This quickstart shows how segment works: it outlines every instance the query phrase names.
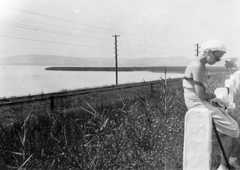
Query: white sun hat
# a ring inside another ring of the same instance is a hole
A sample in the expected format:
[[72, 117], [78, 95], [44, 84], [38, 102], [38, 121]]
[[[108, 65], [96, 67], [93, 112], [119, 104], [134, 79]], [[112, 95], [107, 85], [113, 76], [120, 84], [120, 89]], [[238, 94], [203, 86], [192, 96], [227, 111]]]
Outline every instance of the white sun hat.
[[219, 51], [226, 52], [226, 48], [224, 44], [219, 40], [215, 39], [211, 39], [213, 40], [209, 40], [205, 42], [201, 45], [201, 50], [202, 52], [215, 51]]

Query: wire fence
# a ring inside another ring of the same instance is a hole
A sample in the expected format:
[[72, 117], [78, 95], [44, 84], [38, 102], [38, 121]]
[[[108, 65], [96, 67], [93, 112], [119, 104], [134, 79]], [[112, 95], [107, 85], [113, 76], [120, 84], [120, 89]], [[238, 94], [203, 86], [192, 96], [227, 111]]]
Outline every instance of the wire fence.
[[[163, 79], [161, 80], [150, 81], [137, 83], [129, 84], [125, 84], [114, 86], [110, 86], [94, 88], [84, 89], [76, 90], [61, 92], [44, 94], [28, 96], [17, 97], [5, 99], [1, 99], [0, 102], [0, 107], [3, 106], [8, 106], [21, 104], [28, 103], [36, 102], [41, 101], [45, 101], [50, 100], [51, 110], [54, 110], [54, 103], [55, 99], [60, 98], [62, 98], [72, 96], [82, 95], [91, 93], [95, 92], [95, 93], [108, 91], [124, 89], [138, 87], [145, 86], [149, 86], [149, 90], [153, 90], [154, 83], [155, 84], [164, 83], [165, 80]], [[180, 78], [176, 78], [172, 79], [167, 79], [168, 83], [179, 81], [182, 79]]]

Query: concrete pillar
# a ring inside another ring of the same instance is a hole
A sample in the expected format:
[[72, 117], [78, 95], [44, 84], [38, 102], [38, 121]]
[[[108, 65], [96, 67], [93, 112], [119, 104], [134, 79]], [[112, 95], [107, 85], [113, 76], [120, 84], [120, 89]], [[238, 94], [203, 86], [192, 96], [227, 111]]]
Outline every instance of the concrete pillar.
[[185, 118], [184, 137], [184, 143], [183, 164], [183, 170], [210, 170], [211, 168], [211, 158], [212, 146], [211, 142], [212, 138], [212, 118], [211, 113], [208, 109], [202, 108], [191, 108], [186, 114]]

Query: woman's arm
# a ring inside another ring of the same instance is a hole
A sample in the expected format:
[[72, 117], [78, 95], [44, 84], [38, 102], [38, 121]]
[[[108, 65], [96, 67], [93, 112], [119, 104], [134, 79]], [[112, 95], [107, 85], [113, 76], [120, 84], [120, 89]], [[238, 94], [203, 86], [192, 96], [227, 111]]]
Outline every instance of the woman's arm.
[[[195, 67], [192, 72], [193, 76], [193, 80], [196, 81], [200, 82], [200, 83], [204, 84], [205, 76], [205, 71], [203, 66], [199, 64], [200, 65], [195, 65]], [[203, 87], [199, 85], [196, 84], [194, 85], [196, 93], [200, 99], [205, 100], [207, 100], [215, 97], [216, 96], [212, 93], [207, 93]]]

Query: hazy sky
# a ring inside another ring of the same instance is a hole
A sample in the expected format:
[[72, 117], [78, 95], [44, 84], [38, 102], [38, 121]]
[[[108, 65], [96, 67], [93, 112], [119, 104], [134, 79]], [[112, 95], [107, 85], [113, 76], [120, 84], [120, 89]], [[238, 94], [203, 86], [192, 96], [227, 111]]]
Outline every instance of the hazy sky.
[[226, 44], [227, 50], [225, 57], [240, 57], [240, 0], [126, 0], [0, 0], [0, 57], [6, 57], [14, 55], [26, 55], [31, 54], [54, 55], [82, 57], [93, 57], [110, 58], [114, 57], [114, 39], [113, 35], [119, 35], [118, 40], [118, 50], [119, 58], [165, 57], [172, 56], [184, 56], [191, 59], [195, 57], [195, 51], [197, 43], [201, 44], [206, 40], [214, 38], [222, 40]]

